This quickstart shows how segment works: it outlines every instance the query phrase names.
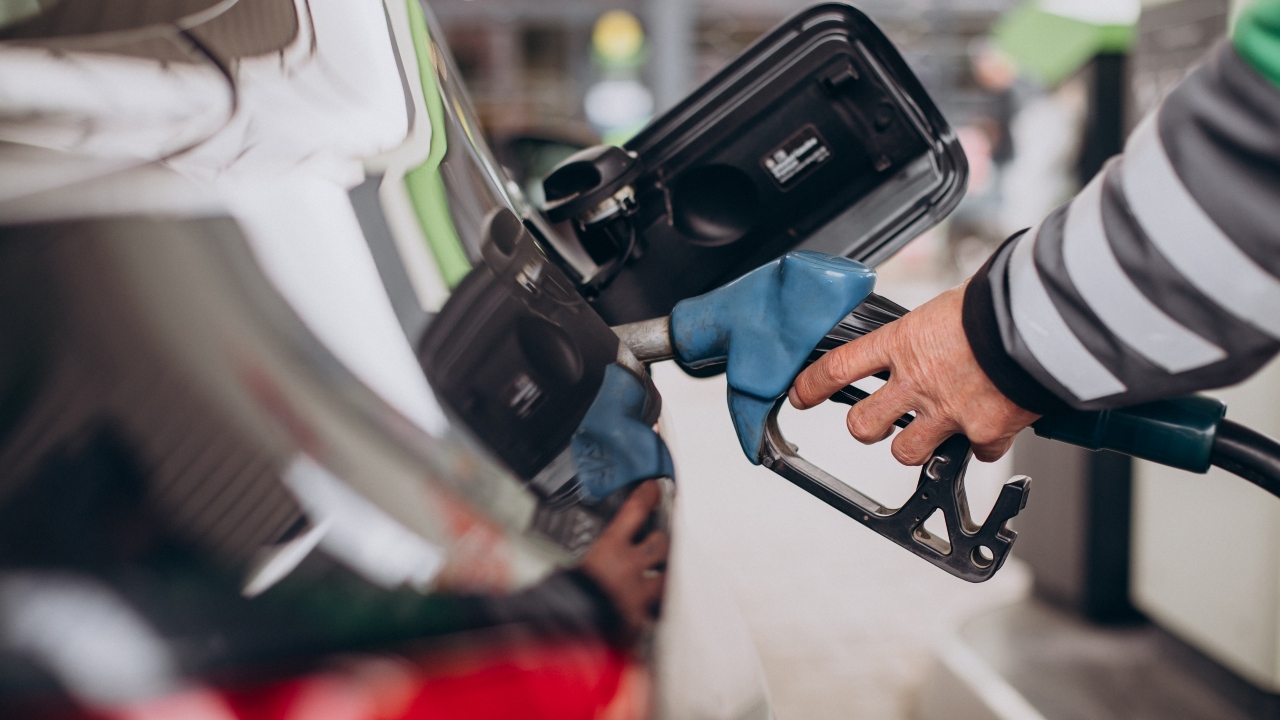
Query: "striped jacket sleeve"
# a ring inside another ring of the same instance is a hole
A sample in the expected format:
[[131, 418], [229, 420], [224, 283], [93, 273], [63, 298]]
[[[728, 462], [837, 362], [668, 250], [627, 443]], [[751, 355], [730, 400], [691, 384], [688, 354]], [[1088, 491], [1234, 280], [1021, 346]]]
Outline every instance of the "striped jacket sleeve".
[[1238, 23], [1234, 43], [1217, 46], [1206, 63], [1192, 71], [1132, 133], [1124, 149], [1080, 193], [1029, 230], [1007, 241], [969, 283], [964, 302], [964, 326], [979, 364], [1008, 398], [1034, 412], [1115, 407], [1232, 384], [1254, 373], [1280, 349], [1280, 0], [1261, 0]]

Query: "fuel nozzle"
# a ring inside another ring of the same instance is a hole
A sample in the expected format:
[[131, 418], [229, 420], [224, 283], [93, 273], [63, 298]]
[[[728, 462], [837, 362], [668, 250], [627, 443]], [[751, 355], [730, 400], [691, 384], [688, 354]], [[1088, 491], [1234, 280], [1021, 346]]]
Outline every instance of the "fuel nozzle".
[[754, 463], [760, 463], [766, 417], [803, 368], [812, 350], [840, 320], [865, 300], [875, 286], [875, 271], [862, 264], [845, 258], [809, 251], [794, 251], [717, 290], [676, 304], [669, 323], [674, 352], [685, 366], [694, 369], [725, 362], [730, 412], [744, 453]]
[[[1017, 535], [1005, 526], [1025, 505], [1031, 480], [1021, 475], [1006, 482], [986, 520], [980, 526], [970, 516], [963, 477], [972, 453], [968, 439], [955, 434], [940, 445], [923, 467], [915, 494], [899, 508], [887, 508], [802, 458], [797, 447], [783, 437], [776, 418], [796, 374], [823, 354], [906, 315], [906, 309], [872, 293], [876, 273], [858, 262], [814, 252], [794, 251], [709, 293], [677, 303], [670, 316], [613, 328], [633, 356], [646, 363], [675, 358], [691, 370], [722, 363], [726, 367], [729, 411], [743, 451], [751, 462], [767, 467], [837, 509], [949, 573], [974, 583], [989, 579], [1005, 560]], [[1043, 417], [1032, 425], [1037, 435], [1094, 450], [1110, 450], [1199, 474], [1216, 465], [1280, 496], [1280, 442], [1224, 419], [1225, 405], [1204, 396], [1187, 396], [1110, 410], [1076, 411]], [[869, 394], [853, 385], [837, 391], [830, 400], [853, 405]], [[922, 524], [937, 511], [944, 515], [948, 537], [932, 535]], [[915, 419], [908, 413], [894, 423], [903, 428]]]
[[876, 277], [874, 270], [848, 259], [810, 251], [793, 251], [707, 294], [679, 302], [670, 316], [616, 327], [615, 331], [643, 363], [676, 358], [683, 366], [695, 370], [722, 364], [726, 366], [729, 406], [743, 452], [754, 463], [759, 464], [766, 417], [807, 362], [811, 353], [837, 324], [870, 296]]
[[[958, 434], [943, 443], [923, 469], [916, 492], [901, 508], [887, 508], [805, 460], [783, 436], [776, 420], [789, 388], [799, 372], [821, 352], [860, 336], [904, 314], [906, 310], [873, 294], [875, 272], [859, 262], [815, 252], [793, 251], [707, 294], [679, 302], [669, 317], [615, 327], [615, 331], [641, 362], [653, 362], [674, 358], [693, 370], [722, 362], [726, 367], [729, 411], [742, 449], [752, 463], [765, 466], [830, 505], [919, 556], [965, 580], [976, 582], [990, 578], [1006, 559], [1016, 534], [1004, 526], [1025, 504], [1030, 479], [1019, 477], [1006, 484], [986, 521], [979, 526], [970, 516], [963, 479], [971, 453], [968, 440]], [[949, 537], [934, 536], [922, 526], [935, 511], [945, 516]], [[832, 399], [856, 403], [855, 388], [845, 388]]]

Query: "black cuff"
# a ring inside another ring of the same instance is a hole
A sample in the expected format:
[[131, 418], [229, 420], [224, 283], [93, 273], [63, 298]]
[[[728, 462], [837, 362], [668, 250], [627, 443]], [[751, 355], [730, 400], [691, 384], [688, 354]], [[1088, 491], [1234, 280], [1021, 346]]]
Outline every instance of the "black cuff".
[[992, 266], [1005, 252], [1009, 245], [1023, 235], [1024, 231], [1009, 238], [972, 277], [966, 289], [963, 303], [962, 322], [971, 349], [979, 365], [999, 391], [1020, 407], [1041, 415], [1067, 412], [1072, 408], [1028, 373], [1005, 349], [994, 304], [990, 276]]

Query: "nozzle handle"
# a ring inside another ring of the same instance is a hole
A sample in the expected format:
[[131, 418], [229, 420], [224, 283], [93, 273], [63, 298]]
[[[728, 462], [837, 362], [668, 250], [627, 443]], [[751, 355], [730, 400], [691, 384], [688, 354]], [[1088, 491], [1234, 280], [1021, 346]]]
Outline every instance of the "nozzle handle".
[[[990, 579], [1005, 562], [1018, 534], [1006, 524], [1025, 507], [1030, 487], [1030, 477], [1015, 476], [1003, 486], [995, 504], [981, 526], [970, 515], [964, 479], [968, 463], [972, 456], [970, 442], [962, 435], [953, 435], [939, 446], [922, 468], [916, 489], [911, 498], [898, 508], [887, 507], [804, 459], [796, 446], [785, 440], [776, 418], [785, 398], [779, 398], [768, 415], [758, 462], [832, 507], [914, 554], [958, 578], [975, 583]], [[934, 535], [924, 525], [937, 512], [945, 518], [946, 536]]]
[[[971, 583], [989, 579], [1003, 564], [1017, 535], [1006, 523], [1024, 507], [1031, 480], [1018, 476], [1005, 485], [993, 510], [980, 526], [970, 515], [963, 478], [971, 453], [969, 440], [956, 434], [939, 447], [922, 470], [915, 495], [899, 508], [888, 508], [804, 459], [782, 433], [776, 421], [787, 391], [801, 368], [825, 352], [901, 317], [907, 310], [872, 293], [875, 275], [869, 268], [845, 259], [808, 252], [793, 252], [712, 293], [679, 303], [670, 318], [670, 348], [689, 367], [726, 362], [730, 414], [745, 454], [752, 462], [764, 465], [829, 505], [927, 561]], [[655, 359], [669, 353], [656, 326], [637, 324], [617, 329], [629, 344]], [[945, 535], [934, 535], [923, 526], [936, 512], [946, 519]], [[866, 394], [851, 386], [837, 393], [839, 401], [854, 403]], [[907, 424], [911, 416], [903, 416], [898, 423]]]
[[[981, 526], [975, 523], [970, 515], [965, 484], [965, 471], [971, 455], [970, 442], [962, 435], [954, 435], [937, 448], [923, 467], [915, 494], [899, 508], [887, 508], [800, 457], [797, 448], [785, 440], [776, 424], [777, 408], [769, 417], [761, 462], [797, 485], [926, 561], [968, 582], [982, 582], [992, 577], [1006, 561], [1017, 535], [1006, 523], [1024, 508], [1030, 489], [1031, 478], [1016, 476], [1004, 484], [996, 503]], [[808, 358], [806, 364], [815, 361], [825, 353], [905, 315], [908, 310], [873, 293], [827, 333]], [[870, 394], [852, 384], [834, 393], [829, 400], [854, 405]], [[946, 520], [946, 536], [935, 535], [924, 528], [923, 523], [936, 512]], [[906, 413], [893, 422], [899, 427], [906, 427], [915, 417]]]

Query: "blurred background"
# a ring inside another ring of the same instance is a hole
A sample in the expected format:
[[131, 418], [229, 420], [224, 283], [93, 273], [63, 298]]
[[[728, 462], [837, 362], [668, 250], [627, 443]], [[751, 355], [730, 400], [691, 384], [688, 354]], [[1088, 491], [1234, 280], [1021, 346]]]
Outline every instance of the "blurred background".
[[[541, 192], [537, 182], [550, 167], [575, 149], [601, 140], [621, 144], [650, 118], [668, 108], [735, 57], [756, 38], [807, 3], [788, 0], [439, 0], [431, 5], [442, 24], [484, 126], [502, 160], [536, 201]], [[988, 158], [1009, 159], [1007, 128], [1013, 108], [1009, 90], [1016, 78], [997, 63], [979, 59], [991, 54], [988, 37], [994, 24], [1016, 4], [1011, 0], [876, 0], [858, 4], [893, 40], [954, 126], [972, 127], [974, 186], [986, 186]]]
[[[663, 421], [681, 478], [676, 564], [697, 568], [697, 583], [721, 585], [733, 597], [754, 642], [774, 718], [1280, 718], [1280, 509], [1258, 489], [1217, 474], [1203, 478], [1021, 437], [1010, 458], [970, 470], [970, 492], [976, 515], [984, 518], [1003, 482], [1016, 472], [1035, 478], [1014, 560], [991, 582], [974, 587], [938, 572], [741, 458], [723, 407], [723, 379], [690, 379], [672, 368], [657, 368], [656, 379], [667, 403]], [[956, 213], [880, 268], [879, 292], [911, 308], [971, 274], [1003, 238], [1034, 223], [1067, 198], [1122, 148], [1127, 131], [1225, 33], [1239, 4], [1224, 0], [1040, 0], [863, 0], [855, 3], [894, 41], [957, 132], [971, 164], [968, 194]], [[436, 0], [432, 1], [498, 158], [536, 204], [544, 173], [574, 151], [601, 141], [620, 144], [785, 17], [807, 5], [797, 0]], [[912, 491], [917, 472], [894, 464], [886, 446], [862, 447], [845, 436], [840, 409], [825, 408], [783, 418], [789, 432], [821, 466], [843, 468], [848, 481], [887, 503]], [[1242, 387], [1224, 391], [1235, 418], [1274, 435], [1280, 428], [1277, 373], [1270, 368]], [[768, 718], [768, 711], [747, 709], [723, 717]]]
[[[1152, 72], [1130, 78], [1122, 58], [1128, 53], [1141, 7], [1138, 0], [1061, 0], [1031, 4], [1008, 0], [871, 0], [856, 3], [893, 41], [960, 136], [970, 162], [969, 198], [938, 236], [915, 244], [912, 274], [918, 280], [921, 262], [948, 282], [968, 275], [984, 260], [994, 243], [1037, 220], [1095, 172], [1123, 138], [1122, 132], [1224, 30], [1229, 0], [1193, 1], [1192, 19], [1217, 16], [1219, 31], [1174, 39], [1181, 51], [1171, 75]], [[671, 107], [779, 21], [808, 5], [797, 0], [436, 0], [430, 4], [444, 27], [484, 128], [504, 165], [535, 203], [541, 198], [540, 180], [552, 166], [577, 149], [602, 141], [621, 145], [655, 115]]]

